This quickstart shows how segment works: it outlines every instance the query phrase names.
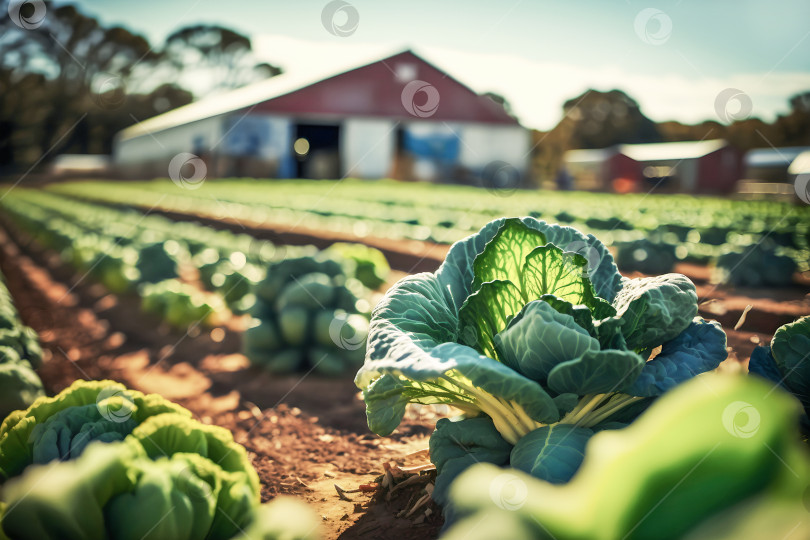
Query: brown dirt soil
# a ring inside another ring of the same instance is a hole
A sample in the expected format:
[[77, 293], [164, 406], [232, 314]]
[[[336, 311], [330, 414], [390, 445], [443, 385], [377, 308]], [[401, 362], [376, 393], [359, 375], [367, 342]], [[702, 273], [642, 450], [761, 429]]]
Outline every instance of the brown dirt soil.
[[[326, 538], [436, 538], [441, 524], [440, 509], [431, 503], [404, 517], [432, 479], [429, 472], [404, 489], [357, 492], [358, 487], [381, 481], [387, 463], [402, 467], [426, 464], [425, 447], [438, 415], [430, 408], [411, 410], [402, 425], [387, 439], [371, 434], [366, 426], [364, 408], [350, 375], [340, 379], [322, 379], [313, 375], [276, 377], [251, 367], [239, 350], [240, 339], [236, 324], [181, 334], [142, 314], [136, 296], [114, 296], [66, 268], [55, 254], [42, 251], [12, 228], [5, 234], [0, 231], [0, 265], [24, 322], [39, 332], [47, 360], [39, 372], [48, 391], [54, 394], [78, 378], [112, 378], [144, 392], [157, 392], [189, 408], [201, 421], [226, 427], [247, 449], [262, 481], [262, 500], [268, 500], [281, 493], [305, 499], [322, 517]], [[776, 327], [810, 312], [810, 302], [804, 289], [735, 291], [711, 287], [706, 281], [706, 268], [678, 268], [697, 283], [703, 317], [719, 319], [727, 333], [730, 357], [723, 369], [738, 370], [745, 365], [755, 345], [766, 344]], [[448, 246], [387, 243], [386, 254], [396, 253], [394, 268], [428, 270], [436, 268]], [[733, 329], [748, 304], [753, 306], [739, 330]], [[317, 244], [327, 245], [335, 240], [324, 236]], [[394, 271], [392, 282], [406, 274]], [[339, 495], [335, 485], [350, 492]], [[410, 475], [394, 474], [398, 481]]]

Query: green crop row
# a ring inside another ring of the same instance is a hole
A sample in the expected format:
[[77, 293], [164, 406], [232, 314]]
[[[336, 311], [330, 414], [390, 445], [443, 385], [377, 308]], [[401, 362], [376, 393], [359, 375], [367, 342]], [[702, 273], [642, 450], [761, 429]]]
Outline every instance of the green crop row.
[[22, 323], [1, 273], [0, 276], [0, 422], [12, 411], [27, 407], [44, 393], [41, 380], [34, 370], [40, 367], [42, 360], [42, 354], [37, 335], [33, 330]]
[[[801, 272], [810, 269], [810, 207], [763, 201], [742, 201], [681, 195], [619, 195], [576, 192], [535, 192], [523, 191], [495, 193], [479, 189], [456, 186], [394, 183], [389, 181], [367, 182], [347, 180], [341, 182], [291, 181], [262, 181], [236, 179], [206, 182], [193, 190], [184, 190], [168, 180], [130, 183], [106, 182], [78, 182], [51, 186], [52, 191], [97, 201], [166, 210], [218, 219], [228, 219], [250, 226], [276, 225], [284, 227], [333, 231], [359, 237], [370, 236], [394, 239], [409, 239], [448, 244], [476, 231], [493, 217], [505, 215], [527, 215], [553, 223], [565, 224], [600, 237], [606, 245], [617, 248], [644, 239], [674, 250], [676, 260], [706, 264], [712, 263], [726, 253], [743, 253], [752, 245], [761, 245], [768, 253], [791, 258]], [[632, 265], [633, 259], [623, 258]]]

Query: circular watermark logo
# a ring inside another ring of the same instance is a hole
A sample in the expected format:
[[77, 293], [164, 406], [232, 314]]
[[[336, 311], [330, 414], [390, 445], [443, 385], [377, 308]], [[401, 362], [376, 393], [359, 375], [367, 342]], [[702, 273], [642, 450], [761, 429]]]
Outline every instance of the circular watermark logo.
[[482, 186], [492, 193], [499, 196], [508, 196], [513, 194], [522, 185], [523, 181], [521, 172], [514, 166], [504, 161], [498, 160], [488, 163], [483, 169], [481, 175], [481, 180]]
[[[120, 423], [127, 421], [132, 415], [135, 409], [134, 401], [127, 391], [117, 387], [111, 386], [101, 390], [97, 396], [96, 403], [97, 409], [103, 418], [111, 422]], [[120, 397], [120, 402], [111, 398]]]
[[722, 414], [722, 423], [725, 429], [733, 436], [746, 439], [755, 436], [758, 431], [760, 423], [760, 413], [754, 406], [749, 403], [742, 401], [735, 401], [728, 405], [724, 410]]
[[495, 505], [504, 510], [515, 511], [523, 507], [528, 497], [528, 489], [524, 481], [514, 474], [508, 473], [501, 473], [492, 480], [489, 491], [490, 496]]
[[105, 73], [98, 76], [91, 87], [93, 98], [96, 103], [100, 108], [108, 110], [114, 109], [119, 107], [124, 103], [126, 96], [126, 88], [123, 79], [119, 76]]
[[180, 153], [173, 157], [169, 164], [168, 173], [172, 181], [181, 188], [194, 190], [201, 187], [207, 175], [207, 168], [204, 161], [193, 153]]
[[564, 258], [564, 264], [569, 273], [579, 274], [582, 277], [589, 277], [590, 273], [597, 268], [601, 260], [601, 256], [597, 248], [585, 241], [579, 240], [575, 240], [565, 246], [564, 251], [582, 256], [587, 263], [584, 267], [574, 263], [575, 258], [569, 256]]
[[[357, 323], [358, 319], [343, 313], [338, 313], [331, 322], [329, 328], [329, 334], [331, 339], [338, 348], [351, 351], [359, 349], [364, 345], [367, 336], [358, 327]], [[346, 337], [347, 328], [353, 334]]]
[[[432, 116], [438, 109], [440, 98], [438, 90], [432, 84], [419, 80], [414, 80], [405, 85], [401, 94], [401, 101], [403, 106], [408, 113], [419, 118], [424, 118]], [[417, 104], [417, 95], [420, 95], [420, 100], [421, 104]]]
[[356, 8], [351, 4], [343, 0], [333, 0], [327, 4], [322, 11], [321, 16], [323, 27], [330, 33], [338, 37], [348, 37], [355, 33], [359, 24], [359, 14]]
[[636, 15], [634, 22], [634, 30], [638, 37], [644, 42], [651, 45], [662, 45], [670, 38], [673, 27], [672, 19], [664, 12], [655, 8], [645, 8]]
[[744, 91], [734, 88], [727, 88], [719, 92], [715, 100], [715, 113], [720, 120], [725, 123], [730, 123], [735, 121], [748, 119], [752, 111], [753, 105], [751, 98]]
[[28, 30], [39, 28], [44, 22], [47, 10], [43, 0], [10, 0], [8, 7], [8, 14], [12, 22], [17, 26], [23, 29]]
[[800, 200], [807, 204], [810, 204], [810, 173], [803, 173], [798, 175], [797, 175], [794, 181], [794, 187], [796, 194]]

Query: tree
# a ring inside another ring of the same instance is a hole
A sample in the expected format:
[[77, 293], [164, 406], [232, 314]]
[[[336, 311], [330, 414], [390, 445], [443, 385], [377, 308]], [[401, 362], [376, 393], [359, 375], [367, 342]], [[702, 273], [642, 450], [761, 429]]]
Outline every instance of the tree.
[[556, 175], [562, 163], [564, 153], [571, 149], [594, 148], [604, 148], [619, 144], [658, 142], [662, 140], [656, 124], [642, 113], [637, 102], [620, 90], [613, 90], [606, 92], [591, 89], [563, 103], [563, 119], [549, 132], [533, 132], [533, 161], [532, 168], [537, 184], [549, 183]]
[[252, 44], [249, 38], [233, 30], [217, 25], [194, 25], [179, 29], [167, 38], [164, 51], [181, 76], [188, 80], [194, 80], [199, 95], [235, 88], [280, 74], [281, 69], [266, 62], [258, 62], [252, 50]]
[[511, 105], [506, 98], [499, 94], [494, 92], [484, 92], [483, 96], [491, 100], [501, 106], [508, 115], [514, 118], [516, 118]]
[[644, 115], [636, 101], [620, 90], [612, 90], [608, 92], [602, 92], [595, 90], [588, 90], [583, 94], [564, 103], [563, 108], [564, 116], [558, 127], [570, 131], [569, 142], [571, 148], [604, 148], [619, 144], [660, 142], [661, 138], [655, 123]]
[[[82, 150], [90, 146], [89, 138], [92, 129], [87, 120], [102, 111], [116, 108], [125, 102], [126, 88], [137, 72], [160, 60], [160, 54], [153, 51], [145, 38], [120, 27], [103, 28], [95, 18], [84, 15], [72, 6], [57, 6], [49, 2], [45, 4], [47, 13], [39, 27], [24, 29], [15, 24], [11, 17], [0, 17], [0, 33], [3, 45], [0, 49], [0, 79], [4, 86], [0, 99], [3, 123], [11, 128], [0, 133], [0, 154], [3, 159], [0, 166], [14, 164], [25, 167], [70, 148]], [[7, 0], [2, 6], [4, 12], [8, 10]], [[107, 83], [98, 86], [99, 80]]]

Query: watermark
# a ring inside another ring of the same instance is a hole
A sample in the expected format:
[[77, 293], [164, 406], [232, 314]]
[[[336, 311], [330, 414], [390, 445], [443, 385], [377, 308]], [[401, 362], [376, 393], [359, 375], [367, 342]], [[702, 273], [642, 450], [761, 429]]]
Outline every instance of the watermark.
[[[99, 392], [96, 401], [96, 407], [102, 417], [111, 422], [120, 423], [127, 421], [132, 415], [135, 409], [134, 400], [126, 391], [118, 387], [111, 386], [103, 389]], [[120, 402], [111, 398], [121, 397]]]
[[501, 473], [492, 480], [489, 491], [490, 496], [495, 505], [504, 510], [515, 511], [523, 507], [528, 497], [528, 488], [524, 481], [514, 474], [508, 473]]
[[[438, 109], [440, 98], [438, 90], [432, 84], [419, 80], [414, 80], [405, 85], [401, 94], [401, 101], [403, 106], [408, 113], [419, 118], [426, 118], [432, 116]], [[417, 95], [424, 94], [420, 98], [421, 104], [417, 104]]]
[[91, 87], [93, 98], [96, 103], [100, 108], [108, 110], [114, 109], [119, 107], [124, 103], [126, 96], [126, 88], [123, 79], [119, 76], [107, 73], [103, 73], [98, 75]]
[[759, 429], [760, 421], [760, 413], [754, 406], [749, 403], [742, 401], [735, 401], [728, 405], [724, 410], [722, 414], [722, 423], [725, 429], [732, 435], [736, 437], [746, 439], [755, 436]]
[[587, 264], [583, 267], [574, 263], [575, 258], [569, 256], [564, 258], [564, 264], [569, 273], [578, 274], [582, 277], [588, 277], [598, 266], [601, 260], [601, 256], [598, 249], [594, 246], [585, 241], [579, 240], [575, 240], [565, 246], [564, 251], [580, 255], [585, 259]]
[[497, 160], [489, 163], [482, 169], [481, 180], [482, 186], [492, 193], [499, 196], [508, 196], [513, 194], [523, 183], [523, 179], [522, 175], [518, 169], [505, 161]]
[[[348, 37], [355, 33], [359, 24], [359, 14], [356, 8], [351, 4], [343, 0], [333, 0], [326, 5], [322, 11], [321, 16], [321, 20], [324, 28], [330, 33], [338, 37]], [[346, 18], [342, 22], [341, 18]]]
[[794, 187], [796, 194], [800, 200], [807, 204], [810, 204], [810, 173], [803, 173], [797, 175], [794, 181]]
[[720, 120], [725, 123], [732, 123], [733, 121], [744, 120], [748, 118], [752, 112], [753, 104], [751, 98], [744, 91], [734, 88], [726, 88], [719, 93], [715, 100], [715, 113]]
[[634, 30], [638, 37], [644, 42], [651, 45], [662, 45], [670, 38], [673, 27], [672, 19], [664, 12], [655, 8], [645, 8], [636, 15], [634, 22]]
[[[329, 334], [331, 339], [338, 348], [351, 351], [359, 349], [364, 345], [367, 336], [358, 328], [357, 317], [362, 318], [362, 316], [351, 316], [344, 313], [337, 313], [331, 322], [329, 328]], [[351, 331], [353, 335], [345, 336], [346, 329]], [[354, 319], [355, 324], [352, 323]]]
[[17, 26], [23, 29], [28, 30], [39, 28], [44, 22], [47, 10], [43, 0], [10, 0], [8, 7], [8, 14], [13, 23]]
[[[194, 154], [182, 152], [173, 157], [169, 164], [168, 173], [172, 181], [181, 188], [193, 190], [201, 187], [207, 175], [207, 168], [205, 162], [200, 158]], [[189, 168], [193, 169], [189, 175]]]

